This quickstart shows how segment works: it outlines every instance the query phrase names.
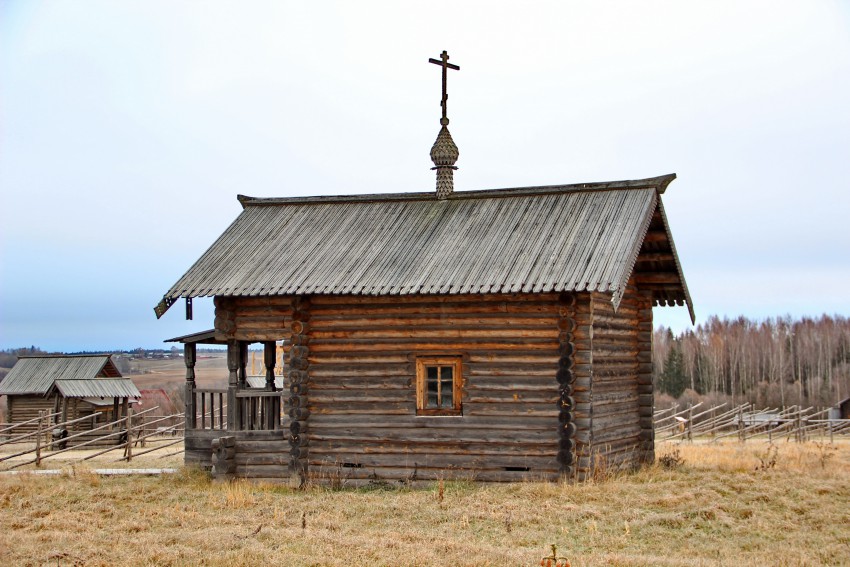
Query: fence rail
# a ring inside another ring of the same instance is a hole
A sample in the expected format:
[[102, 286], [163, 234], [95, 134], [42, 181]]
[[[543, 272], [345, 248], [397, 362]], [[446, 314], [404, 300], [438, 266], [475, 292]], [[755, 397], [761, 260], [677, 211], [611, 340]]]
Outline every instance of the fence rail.
[[735, 437], [742, 441], [749, 439], [762, 438], [767, 440], [782, 439], [803, 442], [815, 437], [828, 438], [832, 443], [836, 436], [850, 436], [850, 419], [827, 419], [822, 417], [829, 409], [793, 406], [781, 408], [767, 408], [756, 410], [748, 402], [730, 409], [726, 408], [726, 402], [704, 409], [702, 402], [684, 409], [675, 407], [654, 411], [656, 440], [691, 440], [697, 437], [709, 438], [713, 442]]
[[[830, 410], [795, 406], [755, 410], [748, 402], [729, 409], [724, 402], [709, 408], [700, 403], [682, 409], [674, 406], [654, 412], [656, 439], [661, 440], [692, 440], [696, 437], [708, 438], [713, 442], [736, 437], [741, 441], [758, 438], [770, 441], [783, 439], [803, 442], [816, 437], [828, 438], [832, 443], [836, 436], [850, 437], [850, 419], [830, 419], [822, 417]], [[22, 425], [38, 424], [36, 431], [14, 435], [0, 442], [0, 447], [16, 443], [35, 443], [35, 447], [0, 456], [0, 462], [33, 453], [35, 458], [13, 464], [8, 470], [29, 464], [40, 465], [42, 460], [76, 449], [109, 441], [114, 445], [76, 460], [82, 461], [116, 450], [125, 451], [119, 461], [131, 461], [134, 447], [140, 445], [142, 449], [135, 456], [180, 443], [187, 424], [187, 417], [183, 412], [166, 416], [149, 415], [159, 406], [136, 413], [131, 410], [123, 418], [86, 430], [54, 439], [53, 432], [59, 430], [67, 431], [67, 426], [93, 418], [86, 416], [57, 423], [51, 421], [59, 414], [42, 411], [38, 418], [4, 427], [0, 432], [7, 434]], [[257, 390], [236, 393], [242, 430], [271, 430], [283, 428], [284, 424], [281, 414], [284, 393]], [[226, 389], [197, 390], [195, 414], [188, 417], [203, 429], [227, 429], [225, 396]], [[149, 449], [145, 448], [146, 441], [154, 437], [167, 435], [179, 437]], [[68, 448], [68, 441], [81, 440]], [[180, 454], [181, 449], [165, 456]], [[92, 435], [105, 430], [104, 434]]]
[[[180, 434], [178, 438], [152, 448], [143, 450], [134, 454], [137, 456], [182, 442], [186, 416], [182, 413], [165, 416], [149, 415], [159, 407], [158, 406], [136, 413], [131, 410], [124, 417], [87, 430], [54, 438], [53, 431], [67, 431], [67, 426], [90, 419], [91, 415], [54, 424], [49, 419], [56, 416], [43, 411], [38, 419], [33, 420], [38, 423], [37, 430], [30, 433], [17, 435], [0, 443], [0, 446], [15, 443], [27, 443], [36, 445], [14, 453], [0, 457], [0, 462], [33, 453], [32, 459], [15, 463], [3, 470], [10, 470], [30, 464], [40, 465], [43, 460], [74, 450], [108, 442], [111, 446], [79, 458], [73, 462], [81, 462], [112, 451], [123, 450], [123, 455], [118, 461], [129, 461], [134, 457], [133, 448], [140, 444], [144, 449], [146, 440], [156, 436]], [[170, 421], [170, 425], [151, 428], [151, 426]], [[68, 442], [76, 439], [81, 441], [68, 446]], [[183, 450], [168, 454], [177, 454]]]

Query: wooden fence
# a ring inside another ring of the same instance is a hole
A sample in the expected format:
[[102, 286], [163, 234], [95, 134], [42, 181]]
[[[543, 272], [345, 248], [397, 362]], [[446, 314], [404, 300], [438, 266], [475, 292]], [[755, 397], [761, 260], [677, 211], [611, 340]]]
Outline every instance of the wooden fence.
[[[0, 425], [0, 447], [16, 444], [28, 444], [26, 448], [13, 453], [0, 455], [0, 463], [32, 453], [34, 458], [15, 463], [4, 470], [10, 470], [29, 464], [40, 465], [43, 460], [71, 451], [94, 445], [112, 444], [108, 447], [74, 460], [78, 463], [112, 451], [122, 450], [124, 455], [117, 461], [130, 461], [135, 457], [183, 442], [186, 420], [185, 413], [163, 416], [151, 415], [159, 406], [136, 413], [131, 408], [126, 417], [80, 432], [60, 437], [53, 436], [56, 431], [68, 431], [68, 427], [81, 421], [90, 420], [91, 416], [53, 423], [60, 414], [41, 411], [38, 418], [15, 424]], [[656, 439], [685, 441], [700, 438], [714, 442], [732, 438], [743, 442], [749, 439], [780, 440], [803, 442], [814, 438], [829, 439], [831, 444], [837, 437], [850, 438], [850, 419], [830, 419], [823, 417], [830, 409], [804, 408], [797, 406], [756, 410], [748, 402], [729, 409], [725, 403], [709, 407], [699, 403], [683, 409], [676, 406], [654, 412]], [[199, 397], [200, 411], [193, 420], [203, 427], [224, 428], [226, 406], [217, 391], [208, 391]], [[146, 441], [154, 437], [172, 437], [152, 448], [146, 448]], [[16, 434], [15, 429], [38, 422], [36, 430], [28, 433]], [[209, 395], [209, 405], [200, 400]], [[182, 453], [182, 449], [161, 457]]]
[[656, 440], [692, 440], [697, 437], [706, 438], [714, 442], [735, 437], [740, 441], [757, 438], [769, 441], [785, 439], [802, 442], [815, 438], [828, 439], [832, 444], [837, 436], [850, 436], [850, 419], [829, 419], [825, 417], [830, 408], [823, 409], [795, 406], [776, 408], [755, 409], [748, 402], [730, 409], [725, 403], [708, 408], [701, 403], [681, 409], [677, 406], [654, 412]]
[[[63, 431], [67, 434], [68, 426], [78, 422], [91, 419], [91, 415], [58, 423], [51, 421], [59, 415], [41, 411], [39, 418], [7, 426], [0, 430], [0, 436], [5, 436], [0, 442], [0, 447], [7, 445], [26, 443], [26, 448], [13, 453], [0, 456], [0, 463], [29, 454], [34, 454], [33, 459], [17, 462], [3, 470], [11, 470], [25, 465], [34, 464], [39, 467], [43, 460], [71, 451], [94, 445], [111, 444], [106, 448], [89, 454], [74, 461], [81, 462], [112, 451], [123, 450], [123, 456], [117, 461], [129, 461], [133, 458], [156, 450], [183, 442], [183, 432], [185, 424], [185, 418], [183, 413], [164, 416], [150, 415], [158, 406], [134, 414], [131, 408], [127, 416], [88, 430], [70, 435], [53, 435]], [[145, 448], [146, 440], [156, 436], [169, 436], [174, 437], [152, 448]], [[14, 430], [20, 426], [38, 422], [35, 432], [15, 435]], [[134, 447], [141, 446], [142, 450], [134, 453]], [[179, 450], [171, 455], [183, 452]]]

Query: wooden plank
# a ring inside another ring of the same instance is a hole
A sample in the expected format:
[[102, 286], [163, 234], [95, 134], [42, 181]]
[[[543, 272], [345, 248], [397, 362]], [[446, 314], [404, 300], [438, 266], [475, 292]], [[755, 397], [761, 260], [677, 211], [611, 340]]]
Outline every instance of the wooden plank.
[[308, 462], [311, 469], [314, 464], [320, 467], [322, 463], [349, 463], [361, 466], [351, 468], [396, 467], [401, 465], [411, 469], [415, 467], [443, 469], [462, 468], [478, 471], [489, 470], [504, 470], [509, 467], [525, 467], [546, 470], [557, 470], [558, 466], [554, 454], [550, 456], [498, 455], [419, 454], [352, 454], [347, 456], [342, 454], [336, 455], [311, 451]]
[[288, 479], [290, 474], [290, 469], [288, 465], [284, 464], [241, 464], [237, 463], [235, 475], [246, 478], [275, 478]]
[[[442, 416], [436, 417], [420, 416], [410, 413], [403, 415], [384, 416], [380, 415], [365, 415], [354, 418], [346, 414], [317, 414], [310, 417], [310, 424], [311, 432], [322, 426], [339, 426], [371, 428], [379, 427], [398, 428], [408, 427], [430, 429], [446, 429], [460, 431], [479, 428], [517, 429], [517, 422], [515, 417], [481, 416]], [[545, 430], [556, 427], [557, 422], [556, 417], [550, 416], [539, 417], [529, 416], [522, 420], [523, 429], [540, 429]]]
[[557, 437], [556, 428], [553, 424], [545, 429], [530, 429], [520, 428], [496, 430], [486, 429], [467, 429], [463, 430], [437, 429], [420, 430], [415, 428], [405, 430], [400, 428], [359, 428], [342, 426], [333, 428], [313, 427], [310, 431], [310, 440], [313, 445], [317, 442], [343, 441], [356, 448], [361, 444], [378, 443], [386, 443], [395, 444], [402, 443], [447, 444], [461, 447], [465, 444], [486, 443], [493, 443], [498, 450], [506, 451], [509, 446], [515, 448], [516, 444], [547, 445], [554, 447]]
[[378, 455], [383, 454], [392, 455], [435, 455], [446, 454], [502, 457], [506, 455], [536, 457], [544, 456], [552, 458], [558, 454], [558, 447], [555, 442], [541, 443], [519, 442], [509, 446], [503, 446], [488, 440], [476, 443], [468, 442], [453, 443], [437, 440], [409, 439], [397, 442], [383, 441], [364, 441], [357, 439], [346, 438], [333, 440], [314, 440], [309, 449], [313, 455], [331, 454], [362, 455]]

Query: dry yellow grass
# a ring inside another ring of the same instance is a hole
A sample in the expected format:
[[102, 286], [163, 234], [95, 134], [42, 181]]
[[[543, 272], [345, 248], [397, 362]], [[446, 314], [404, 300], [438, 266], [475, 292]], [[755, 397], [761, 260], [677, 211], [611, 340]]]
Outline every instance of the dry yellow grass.
[[779, 444], [771, 467], [766, 444], [688, 445], [659, 446], [658, 455], [670, 455], [677, 449], [685, 464], [669, 470], [657, 465], [632, 474], [581, 485], [533, 483], [503, 485], [445, 482], [442, 503], [437, 485], [429, 489], [367, 489], [334, 491], [316, 486], [300, 492], [270, 485], [213, 483], [202, 473], [190, 470], [163, 478], [101, 478], [77, 468], [74, 477], [0, 477], [0, 554], [4, 564], [23, 565], [453, 565], [537, 565], [553, 543], [576, 565], [850, 565], [850, 447], [846, 442], [836, 448], [813, 445]]

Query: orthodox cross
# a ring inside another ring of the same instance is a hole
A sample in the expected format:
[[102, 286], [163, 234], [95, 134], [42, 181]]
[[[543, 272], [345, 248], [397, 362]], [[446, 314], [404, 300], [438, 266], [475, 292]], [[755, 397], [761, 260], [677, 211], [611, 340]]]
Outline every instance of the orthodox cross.
[[447, 69], [459, 70], [461, 68], [456, 65], [448, 63], [449, 57], [445, 49], [440, 56], [440, 60], [429, 58], [429, 62], [435, 64], [442, 66], [442, 101], [441, 99], [442, 115], [441, 124], [445, 126], [448, 124], [447, 113]]

